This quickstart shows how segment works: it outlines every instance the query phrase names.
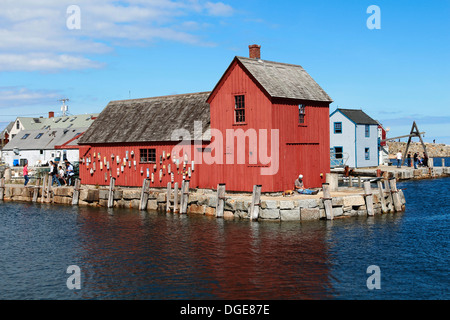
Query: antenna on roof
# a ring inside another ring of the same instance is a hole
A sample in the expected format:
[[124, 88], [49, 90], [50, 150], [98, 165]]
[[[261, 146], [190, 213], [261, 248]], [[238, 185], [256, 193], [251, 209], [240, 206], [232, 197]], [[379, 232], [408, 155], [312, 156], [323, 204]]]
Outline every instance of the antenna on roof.
[[57, 101], [61, 101], [63, 104], [61, 108], [62, 114], [62, 116], [66, 116], [68, 110], [68, 106], [64, 103], [67, 103], [65, 102], [70, 100], [67, 98], [62, 98], [64, 99], [60, 99]]

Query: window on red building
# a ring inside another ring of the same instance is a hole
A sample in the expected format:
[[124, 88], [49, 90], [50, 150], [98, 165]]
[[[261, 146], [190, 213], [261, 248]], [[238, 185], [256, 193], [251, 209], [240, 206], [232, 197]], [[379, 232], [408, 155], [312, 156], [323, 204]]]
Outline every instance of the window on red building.
[[140, 149], [140, 163], [156, 163], [156, 149]]
[[299, 124], [304, 124], [305, 122], [305, 106], [303, 104], [299, 104]]
[[244, 123], [245, 121], [245, 96], [243, 95], [239, 95], [235, 96], [235, 122], [238, 123]]

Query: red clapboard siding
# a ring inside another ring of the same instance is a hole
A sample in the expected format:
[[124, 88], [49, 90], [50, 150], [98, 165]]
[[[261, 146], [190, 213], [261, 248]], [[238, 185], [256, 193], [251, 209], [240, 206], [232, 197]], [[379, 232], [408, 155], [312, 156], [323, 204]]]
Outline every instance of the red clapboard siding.
[[[191, 188], [202, 188], [215, 189], [219, 183], [226, 183], [226, 191], [240, 191], [251, 192], [255, 184], [261, 184], [263, 192], [276, 192], [292, 189], [299, 174], [303, 174], [306, 187], [320, 187], [325, 181], [326, 173], [330, 173], [329, 126], [329, 102], [322, 102], [272, 98], [265, 91], [235, 59], [217, 85], [209, 99], [212, 141], [198, 146], [187, 147], [191, 154], [187, 166], [191, 167], [191, 161], [196, 159], [190, 182]], [[173, 148], [177, 146], [177, 142], [157, 142], [155, 143], [143, 143], [84, 146], [80, 147], [80, 159], [90, 158], [96, 161], [96, 170], [91, 174], [92, 165], [80, 164], [80, 176], [83, 184], [109, 185], [110, 175], [116, 178], [116, 184], [123, 186], [142, 186], [143, 179], [147, 178], [147, 169], [155, 174], [151, 187], [166, 187], [172, 176], [168, 172], [168, 163], [174, 173], [174, 182], [181, 183], [183, 176], [183, 166], [181, 161], [178, 171], [173, 161]], [[227, 130], [252, 135], [252, 129], [257, 135], [257, 141], [254, 146], [247, 137], [245, 141], [245, 164], [238, 163], [238, 150], [227, 148]], [[260, 171], [274, 164], [263, 164], [260, 155], [260, 141], [261, 129], [267, 133], [268, 156], [273, 160], [278, 156], [278, 170], [272, 175], [262, 175]], [[235, 95], [245, 95], [245, 123], [235, 123]], [[139, 161], [139, 148], [156, 149], [156, 171], [153, 164], [144, 164]], [[305, 124], [299, 124], [299, 104], [305, 104]], [[256, 164], [250, 164], [250, 149], [256, 145], [257, 160]], [[104, 161], [105, 155], [110, 164], [110, 170], [100, 168], [98, 154], [100, 152], [100, 161]], [[127, 164], [122, 173], [121, 168], [127, 150], [132, 167]], [[199, 155], [215, 159], [222, 162], [207, 163], [204, 158], [198, 161]], [[274, 142], [280, 143], [275, 155], [271, 153], [271, 147]], [[160, 164], [160, 155], [170, 153], [171, 157]], [[120, 156], [120, 164], [110, 158], [112, 154]], [[278, 133], [278, 140], [274, 141], [270, 138], [273, 132]], [[234, 154], [232, 164], [226, 161], [229, 154]], [[164, 167], [164, 174], [160, 182], [159, 171]], [[202, 153], [200, 148], [211, 148], [211, 153], [206, 150]], [[134, 151], [135, 156], [131, 159], [130, 152]], [[135, 170], [133, 161], [138, 161]], [[120, 171], [117, 176], [117, 167]], [[222, 140], [216, 140], [216, 136]], [[223, 148], [217, 148], [221, 144]]]

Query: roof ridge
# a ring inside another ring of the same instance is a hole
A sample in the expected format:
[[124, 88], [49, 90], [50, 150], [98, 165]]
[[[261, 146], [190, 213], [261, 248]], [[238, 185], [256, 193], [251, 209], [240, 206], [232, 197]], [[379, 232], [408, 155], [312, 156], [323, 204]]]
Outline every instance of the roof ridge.
[[241, 59], [245, 59], [245, 60], [257, 62], [260, 61], [268, 63], [283, 65], [296, 67], [300, 67], [300, 68], [304, 69], [301, 65], [295, 64], [286, 63], [274, 61], [261, 59], [247, 58], [249, 57], [236, 56], [236, 58]]
[[141, 101], [157, 99], [177, 97], [193, 95], [204, 95], [208, 94], [208, 95], [212, 92], [210, 91], [207, 91], [203, 92], [198, 92], [190, 93], [176, 94], [161, 96], [148, 97], [142, 98], [128, 99], [114, 100], [110, 101], [110, 103], [115, 102], [128, 102]]

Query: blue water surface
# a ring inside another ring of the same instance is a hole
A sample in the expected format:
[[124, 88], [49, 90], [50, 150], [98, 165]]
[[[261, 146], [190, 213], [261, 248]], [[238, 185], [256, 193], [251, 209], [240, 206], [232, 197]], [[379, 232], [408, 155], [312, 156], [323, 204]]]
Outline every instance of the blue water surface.
[[[296, 222], [265, 222], [231, 221], [202, 216], [162, 214], [132, 210], [66, 206], [10, 202], [0, 202], [0, 299], [156, 299], [161, 300], [192, 299], [196, 300], [255, 299], [295, 300], [306, 299], [449, 299], [449, 228], [450, 178], [404, 182], [397, 185], [404, 190], [407, 203], [405, 212], [400, 213], [300, 223]], [[72, 274], [66, 272], [70, 265], [79, 266], [81, 273], [81, 290], [68, 289], [67, 280]], [[367, 280], [374, 274], [366, 272], [370, 266], [378, 266], [380, 289], [368, 289]]]

